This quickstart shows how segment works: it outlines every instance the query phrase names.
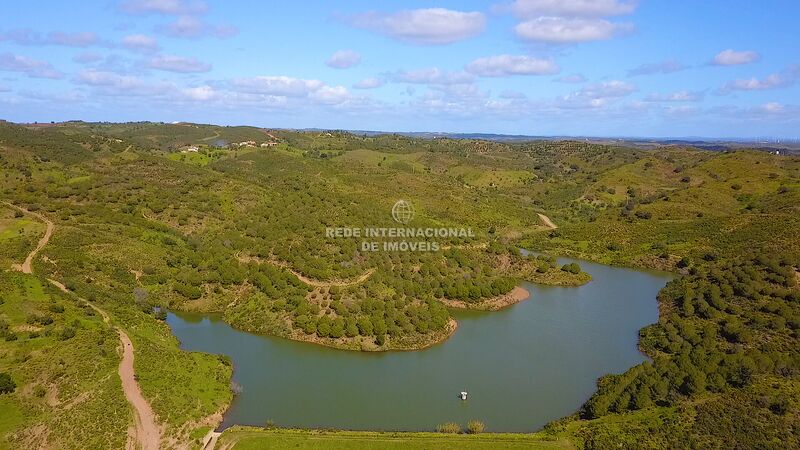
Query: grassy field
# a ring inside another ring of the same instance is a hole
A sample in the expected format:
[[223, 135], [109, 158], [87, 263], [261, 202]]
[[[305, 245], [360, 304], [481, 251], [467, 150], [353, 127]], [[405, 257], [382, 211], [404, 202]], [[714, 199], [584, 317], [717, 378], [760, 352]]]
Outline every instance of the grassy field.
[[547, 449], [570, 449], [575, 448], [568, 440], [535, 434], [508, 434], [498, 433], [471, 435], [450, 435], [438, 433], [415, 432], [411, 433], [387, 433], [371, 432], [286, 430], [282, 429], [270, 430], [262, 430], [250, 428], [235, 427], [222, 434], [217, 444], [222, 448], [231, 448], [239, 450], [280, 449], [358, 449], [371, 450], [394, 449], [462, 449], [475, 450], [504, 448]]

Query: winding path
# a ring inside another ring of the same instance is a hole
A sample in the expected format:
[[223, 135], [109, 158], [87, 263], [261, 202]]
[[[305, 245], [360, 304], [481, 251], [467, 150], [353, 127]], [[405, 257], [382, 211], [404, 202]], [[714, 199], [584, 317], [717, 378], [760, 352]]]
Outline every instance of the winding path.
[[339, 287], [345, 287], [352, 286], [363, 283], [373, 275], [376, 269], [374, 268], [369, 269], [355, 279], [341, 279], [325, 281], [309, 278], [292, 268], [290, 264], [273, 258], [265, 260], [255, 256], [245, 256], [237, 252], [235, 256], [237, 260], [241, 263], [255, 262], [259, 264], [269, 264], [286, 269], [304, 283], [312, 287], [329, 288], [334, 286]]
[[547, 228], [551, 229], [555, 229], [559, 227], [558, 226], [552, 222], [552, 220], [547, 216], [543, 214], [539, 213], [537, 213], [539, 218]]
[[54, 223], [40, 214], [30, 211], [7, 202], [2, 202], [6, 205], [23, 213], [34, 217], [42, 221], [46, 224], [46, 230], [44, 236], [39, 241], [37, 245], [28, 255], [22, 264], [15, 264], [11, 267], [15, 270], [28, 274], [32, 274], [32, 263], [37, 253], [43, 249], [49, 241], [54, 230]]
[[[101, 316], [104, 323], [109, 325], [118, 332], [122, 349], [122, 356], [118, 370], [125, 397], [134, 409], [135, 423], [135, 438], [138, 443], [129, 442], [126, 447], [132, 450], [137, 447], [143, 450], [158, 450], [160, 446], [161, 434], [155, 419], [155, 415], [151, 407], [142, 394], [135, 376], [134, 365], [134, 348], [129, 336], [121, 329], [110, 324], [110, 317], [107, 312], [83, 298], [76, 297], [81, 301], [89, 306]], [[22, 265], [14, 265], [15, 269], [27, 274], [32, 274], [32, 262], [38, 252], [42, 250], [49, 241], [55, 228], [53, 222], [40, 214], [32, 212], [7, 202], [2, 202], [15, 209], [44, 221], [47, 226], [45, 234], [39, 242], [37, 246], [28, 256]], [[64, 284], [52, 279], [48, 279], [49, 282], [65, 293], [71, 293]]]

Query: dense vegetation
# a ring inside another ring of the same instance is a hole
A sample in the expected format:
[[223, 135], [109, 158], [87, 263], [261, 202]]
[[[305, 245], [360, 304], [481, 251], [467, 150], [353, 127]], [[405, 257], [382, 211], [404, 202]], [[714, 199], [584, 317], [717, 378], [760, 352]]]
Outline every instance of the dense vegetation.
[[[117, 405], [119, 413], [93, 422], [97, 446], [119, 447], [128, 419], [115, 371], [114, 340], [90, 309], [50, 286], [47, 277], [62, 282], [78, 296], [101, 305], [130, 333], [137, 349], [136, 368], [143, 391], [171, 436], [188, 436], [230, 401], [230, 364], [219, 357], [181, 352], [163, 322], [166, 309], [222, 312], [226, 321], [242, 329], [351, 349], [419, 348], [445, 339], [453, 328], [447, 303], [478, 307], [511, 291], [519, 280], [574, 286], [590, 280], [575, 264], [559, 266], [551, 256], [520, 254], [520, 247], [611, 263], [671, 270], [683, 275], [661, 291], [661, 321], [641, 331], [641, 347], [653, 360], [600, 381], [597, 392], [576, 416], [547, 427], [552, 433], [565, 433], [587, 447], [642, 446], [768, 447], [779, 441], [796, 443], [798, 400], [797, 363], [800, 160], [750, 151], [715, 153], [671, 146], [652, 151], [572, 141], [541, 141], [513, 144], [451, 139], [420, 140], [396, 135], [363, 136], [340, 132], [320, 133], [182, 124], [90, 124], [77, 122], [32, 128], [0, 122], [0, 191], [5, 201], [42, 213], [56, 223], [55, 236], [34, 262], [34, 276], [0, 271], [0, 372], [8, 373], [16, 388], [0, 396], [0, 407], [10, 419], [0, 422], [0, 430], [14, 446], [46, 440], [65, 447], [76, 435], [64, 432], [61, 440], [35, 433], [37, 424], [64, 431], [83, 418], [95, 417], [97, 404]], [[325, 227], [392, 227], [391, 206], [400, 197], [415, 205], [414, 227], [470, 227], [476, 237], [439, 239], [438, 252], [363, 252], [358, 239], [326, 238]], [[22, 261], [44, 231], [44, 224], [5, 206], [0, 209], [0, 263], [7, 268]], [[551, 230], [536, 215], [545, 212], [559, 227]], [[86, 399], [79, 395], [103, 385], [101, 392]], [[92, 363], [66, 368], [59, 360]], [[229, 144], [254, 140], [257, 146]]]

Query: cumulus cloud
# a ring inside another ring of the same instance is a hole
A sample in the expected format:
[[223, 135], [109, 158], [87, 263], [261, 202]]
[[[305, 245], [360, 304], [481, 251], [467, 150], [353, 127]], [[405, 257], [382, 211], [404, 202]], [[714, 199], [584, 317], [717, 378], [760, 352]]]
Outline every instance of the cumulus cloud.
[[333, 68], [342, 69], [351, 68], [361, 63], [361, 55], [355, 51], [349, 50], [341, 50], [334, 53], [325, 63], [328, 66]]
[[165, 25], [161, 25], [156, 28], [159, 32], [170, 37], [195, 39], [205, 37], [227, 38], [239, 33], [235, 27], [226, 25], [216, 25], [208, 23], [195, 16], [180, 16], [173, 22]]
[[587, 80], [583, 75], [579, 74], [572, 74], [556, 78], [555, 81], [565, 83], [569, 83], [576, 84], [586, 82]]
[[483, 77], [501, 77], [515, 75], [541, 75], [557, 73], [559, 69], [558, 65], [551, 60], [547, 59], [542, 59], [526, 56], [502, 55], [498, 55], [475, 59], [464, 68], [468, 72]]
[[372, 89], [377, 88], [383, 85], [384, 83], [382, 79], [375, 77], [370, 77], [361, 80], [352, 86], [356, 89]]
[[13, 42], [19, 45], [56, 45], [74, 47], [86, 47], [99, 44], [101, 43], [100, 39], [94, 32], [65, 32], [57, 31], [51, 32], [44, 36], [37, 32], [27, 29], [18, 29], [0, 33], [0, 42], [5, 41]]
[[153, 52], [158, 50], [159, 46], [157, 41], [155, 38], [142, 34], [126, 35], [122, 40], [122, 46], [129, 50], [136, 52]]
[[727, 49], [717, 54], [711, 64], [725, 66], [748, 64], [760, 60], [760, 55], [754, 51], [735, 51], [731, 49]]
[[192, 100], [201, 101], [205, 101], [210, 100], [217, 97], [217, 93], [212, 87], [205, 85], [201, 86], [181, 89], [182, 94], [187, 98]]
[[667, 74], [687, 69], [683, 64], [673, 59], [669, 59], [661, 62], [644, 64], [641, 65], [628, 71], [628, 76], [650, 75], [657, 74]]
[[413, 71], [401, 71], [394, 74], [392, 80], [396, 82], [416, 84], [443, 85], [468, 84], [473, 82], [474, 78], [471, 74], [464, 72], [451, 72], [443, 71], [437, 68], [427, 68]]
[[636, 1], [622, 2], [615, 0], [516, 0], [508, 7], [517, 17], [528, 18], [542, 16], [588, 17], [601, 17], [628, 14], [634, 11], [637, 5]]
[[116, 97], [150, 97], [155, 100], [173, 102], [195, 102], [206, 101], [219, 98], [219, 93], [209, 85], [193, 86], [182, 86], [172, 82], [147, 79], [136, 76], [120, 74], [116, 72], [92, 69], [80, 71], [74, 78], [75, 83], [85, 85], [93, 88], [95, 93], [105, 96]]
[[241, 92], [289, 97], [302, 97], [307, 96], [311, 92], [318, 90], [324, 86], [324, 83], [318, 80], [308, 79], [302, 79], [284, 76], [257, 76], [255, 77], [239, 78], [232, 80], [232, 85], [234, 89]]
[[255, 77], [239, 78], [232, 80], [229, 84], [233, 91], [239, 93], [258, 96], [286, 104], [291, 99], [295, 101], [309, 100], [314, 104], [333, 106], [363, 104], [364, 98], [352, 96], [345, 86], [335, 86], [329, 85], [319, 80], [294, 78], [286, 76], [257, 76]]
[[554, 44], [568, 44], [611, 39], [616, 33], [630, 28], [625, 24], [616, 24], [604, 19], [594, 19], [551, 17], [541, 17], [519, 23], [514, 29], [516, 36], [525, 41], [533, 41]]
[[183, 57], [171, 55], [162, 55], [150, 59], [147, 63], [147, 67], [158, 70], [185, 73], [193, 73], [206, 72], [211, 70], [211, 65], [197, 60], [193, 58]]
[[509, 11], [522, 21], [514, 27], [515, 36], [524, 41], [537, 42], [549, 44], [571, 44], [609, 39], [622, 32], [632, 29], [632, 24], [607, 21], [607, 17], [628, 14], [634, 11], [637, 5], [636, 1], [600, 0], [517, 0], [499, 9]]
[[479, 12], [463, 12], [440, 8], [408, 10], [391, 13], [370, 12], [352, 16], [347, 20], [353, 26], [379, 33], [406, 43], [418, 45], [439, 45], [448, 44], [470, 38], [482, 32], [485, 26], [485, 16]]
[[75, 56], [71, 59], [75, 62], [81, 64], [88, 64], [97, 62], [103, 59], [102, 55], [92, 52], [83, 52]]
[[62, 32], [52, 32], [48, 34], [46, 41], [50, 44], [77, 47], [85, 47], [99, 43], [99, 38], [95, 33], [89, 32], [76, 32], [72, 33]]
[[123, 13], [135, 15], [152, 14], [175, 15], [180, 15], [201, 14], [207, 12], [207, 4], [203, 1], [165, 0], [126, 0], [119, 3], [119, 8]]
[[626, 96], [634, 92], [636, 88], [633, 84], [623, 81], [615, 80], [605, 82], [586, 86], [579, 90], [562, 97], [560, 102], [560, 106], [571, 108], [595, 108], [605, 106], [616, 99]]
[[80, 71], [75, 77], [75, 82], [79, 84], [83, 84], [102, 89], [101, 92], [105, 95], [134, 95], [155, 94], [167, 91], [166, 85], [148, 83], [141, 78], [129, 75], [122, 75], [115, 72], [91, 69]]
[[37, 78], [59, 79], [63, 77], [63, 74], [54, 68], [51, 64], [47, 62], [10, 53], [0, 54], [0, 70], [23, 73], [30, 77]]
[[645, 97], [645, 101], [652, 102], [694, 102], [701, 101], [704, 97], [704, 92], [700, 91], [688, 91], [684, 90], [665, 94], [657, 93], [651, 94]]
[[754, 77], [746, 79], [738, 79], [730, 82], [725, 85], [722, 90], [726, 92], [735, 91], [747, 91], [773, 89], [787, 86], [791, 84], [792, 80], [780, 74], [773, 74], [761, 79], [759, 79]]

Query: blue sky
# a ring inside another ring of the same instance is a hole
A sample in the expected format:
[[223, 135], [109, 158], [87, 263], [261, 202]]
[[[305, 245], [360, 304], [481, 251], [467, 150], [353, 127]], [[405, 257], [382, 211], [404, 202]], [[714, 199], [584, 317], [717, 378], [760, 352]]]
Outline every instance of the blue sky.
[[0, 118], [17, 122], [79, 119], [93, 121], [176, 121], [300, 128], [309, 127], [396, 131], [486, 132], [536, 135], [800, 138], [800, 39], [796, 32], [800, 1], [518, 0], [514, 1], [366, 2], [261, 2], [194, 0], [88, 0], [80, 2], [46, 1], [9, 3], [0, 26]]

